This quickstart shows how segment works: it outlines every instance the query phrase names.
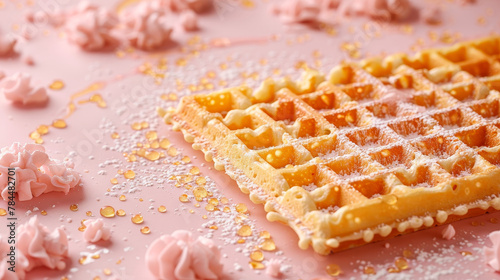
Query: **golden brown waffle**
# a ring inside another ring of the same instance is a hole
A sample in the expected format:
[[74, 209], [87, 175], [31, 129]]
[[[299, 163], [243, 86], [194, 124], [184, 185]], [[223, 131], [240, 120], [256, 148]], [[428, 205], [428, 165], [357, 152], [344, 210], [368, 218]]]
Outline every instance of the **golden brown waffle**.
[[177, 130], [181, 130], [186, 140], [205, 153], [206, 159], [214, 161], [216, 169], [226, 171], [255, 203], [265, 203], [268, 220], [286, 223], [299, 234], [299, 246], [305, 249], [311, 244], [316, 252], [323, 254], [405, 233], [500, 208], [500, 93], [500, 37], [492, 37], [447, 48], [423, 51], [412, 57], [402, 54], [394, 55], [381, 59], [370, 59], [357, 63], [343, 64], [333, 69], [327, 77], [313, 70], [306, 71], [298, 82], [267, 80], [255, 91], [243, 86], [212, 93], [184, 97], [176, 110], [159, 110], [159, 114]]

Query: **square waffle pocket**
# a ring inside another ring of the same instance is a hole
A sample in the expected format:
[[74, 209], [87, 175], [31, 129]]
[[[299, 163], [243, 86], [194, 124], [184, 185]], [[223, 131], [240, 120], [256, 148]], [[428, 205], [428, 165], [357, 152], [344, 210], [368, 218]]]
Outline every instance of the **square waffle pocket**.
[[306, 70], [297, 82], [266, 80], [255, 90], [245, 87], [232, 88], [216, 92], [183, 97], [177, 109], [158, 109], [159, 115], [176, 130], [180, 130], [193, 147], [204, 152], [206, 160], [213, 161], [216, 170], [224, 170], [255, 203], [265, 203], [268, 220], [286, 223], [299, 235], [299, 246], [304, 249], [311, 245], [321, 255], [499, 209], [500, 208], [500, 37], [490, 37], [441, 49], [423, 51], [412, 57], [402, 54], [338, 65], [326, 76], [314, 70]]

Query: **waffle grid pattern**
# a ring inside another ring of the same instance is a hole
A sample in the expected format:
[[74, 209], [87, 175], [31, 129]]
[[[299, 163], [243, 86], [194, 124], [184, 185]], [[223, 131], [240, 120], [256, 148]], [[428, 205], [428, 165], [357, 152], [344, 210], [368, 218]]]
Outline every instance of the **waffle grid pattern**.
[[308, 70], [298, 82], [266, 80], [256, 91], [243, 87], [185, 97], [175, 111], [159, 110], [161, 116], [184, 133], [186, 139], [216, 162], [216, 169], [237, 170], [243, 175], [233, 176], [244, 192], [251, 192], [254, 202], [265, 202], [269, 220], [276, 220], [289, 224], [300, 236], [299, 246], [306, 249], [311, 243], [315, 251], [324, 254], [442, 223], [495, 208], [500, 210], [500, 141], [500, 37], [491, 37], [477, 41], [462, 43], [449, 48], [423, 51], [412, 58], [401, 54], [354, 63], [346, 63], [334, 68], [327, 77], [313, 70]]

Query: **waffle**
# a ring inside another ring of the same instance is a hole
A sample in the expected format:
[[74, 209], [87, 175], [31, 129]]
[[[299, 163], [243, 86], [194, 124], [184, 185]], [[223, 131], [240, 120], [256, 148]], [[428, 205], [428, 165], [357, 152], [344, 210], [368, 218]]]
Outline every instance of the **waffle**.
[[282, 222], [293, 228], [299, 236], [299, 246], [306, 250], [311, 244], [316, 253], [325, 254], [495, 210], [500, 210], [500, 37], [489, 37], [480, 40], [462, 43], [446, 48], [425, 50], [413, 56], [398, 54], [338, 65], [327, 76], [311, 69], [306, 70], [298, 81], [267, 79], [255, 90], [243, 86], [210, 93], [183, 97], [177, 109], [158, 109], [159, 115], [176, 130], [180, 130], [193, 147], [204, 152], [206, 160], [213, 161], [216, 169], [225, 171], [255, 203], [265, 203], [268, 220]]

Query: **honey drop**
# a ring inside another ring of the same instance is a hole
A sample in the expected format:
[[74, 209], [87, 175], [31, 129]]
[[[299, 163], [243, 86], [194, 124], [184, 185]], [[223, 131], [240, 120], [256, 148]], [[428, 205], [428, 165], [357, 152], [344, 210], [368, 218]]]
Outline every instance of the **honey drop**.
[[93, 213], [91, 211], [87, 211], [86, 214], [86, 216], [91, 217]]
[[44, 210], [42, 210], [41, 213], [41, 215], [46, 216], [47, 214], [48, 213]]
[[250, 255], [250, 257], [253, 261], [262, 262], [260, 261], [264, 260], [264, 255], [262, 251], [259, 250], [255, 250], [257, 251], [253, 251]]
[[200, 172], [199, 168], [195, 166], [196, 167], [193, 167], [190, 171], [191, 174], [196, 175], [200, 173]]
[[61, 128], [66, 128], [67, 126], [66, 122], [65, 121], [61, 119], [56, 119], [58, 120], [54, 120], [52, 124], [53, 127], [63, 129]]
[[139, 224], [143, 223], [144, 220], [142, 215], [138, 214], [137, 214], [135, 215], [131, 218], [131, 219], [134, 224]]
[[272, 251], [276, 249], [276, 246], [273, 240], [269, 238], [267, 238], [261, 243], [260, 248], [263, 250], [268, 251]]
[[264, 269], [265, 267], [265, 265], [260, 262], [250, 261], [249, 264], [252, 269], [261, 270], [259, 269]]
[[404, 258], [397, 258], [395, 261], [395, 263], [396, 267], [400, 270], [405, 270], [409, 268], [409, 266], [407, 260]]
[[135, 172], [131, 170], [127, 170], [129, 171], [124, 172], [124, 177], [127, 179], [134, 179], [135, 177]]
[[237, 232], [238, 235], [242, 237], [246, 237], [252, 235], [252, 231], [251, 227], [247, 225], [243, 225]]
[[0, 209], [0, 216], [4, 216], [7, 215], [7, 211], [5, 209], [1, 208]]
[[376, 274], [375, 268], [372, 266], [366, 266], [363, 271], [364, 274], [369, 275]]
[[184, 203], [189, 202], [189, 198], [188, 198], [187, 194], [182, 194], [179, 198], [180, 201]]
[[330, 264], [326, 266], [326, 270], [327, 274], [334, 277], [339, 276], [342, 272], [340, 268], [337, 264]]
[[162, 205], [158, 207], [158, 211], [161, 213], [163, 213], [167, 212], [167, 208], [164, 206]]
[[248, 210], [246, 205], [242, 203], [238, 203], [236, 206], [236, 211], [240, 213], [246, 213], [247, 211]]
[[126, 214], [126, 212], [122, 209], [120, 209], [116, 211], [116, 215], [117, 215], [121, 217], [125, 216]]
[[150, 228], [146, 226], [147, 227], [143, 227], [140, 229], [141, 233], [145, 234], [149, 234], [151, 232]]
[[105, 206], [100, 209], [100, 212], [101, 216], [108, 218], [111, 218], [115, 216], [115, 209], [111, 206]]
[[118, 179], [117, 178], [113, 178], [109, 181], [114, 185], [118, 184]]
[[60, 80], [55, 80], [50, 86], [49, 84], [49, 88], [53, 90], [62, 90], [60, 89], [64, 88], [64, 83]]
[[126, 196], [124, 195], [120, 195], [119, 200], [122, 201], [126, 201]]
[[69, 207], [71, 211], [75, 211], [74, 212], [78, 211], [78, 205], [76, 204], [71, 204], [73, 205], [69, 205], [71, 206]]
[[48, 133], [49, 131], [49, 126], [45, 125], [41, 125], [37, 128], [36, 132], [40, 134], [38, 135], [44, 135]]

